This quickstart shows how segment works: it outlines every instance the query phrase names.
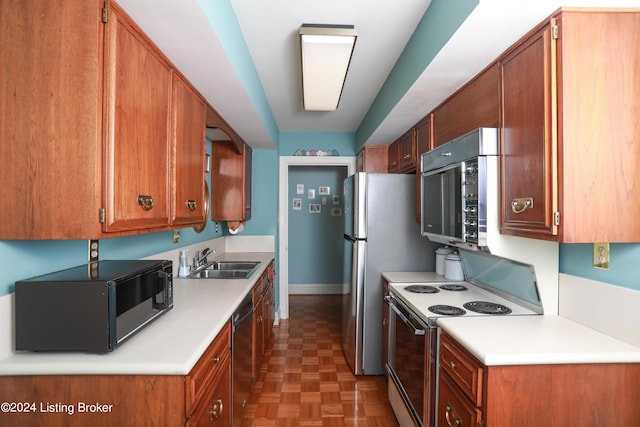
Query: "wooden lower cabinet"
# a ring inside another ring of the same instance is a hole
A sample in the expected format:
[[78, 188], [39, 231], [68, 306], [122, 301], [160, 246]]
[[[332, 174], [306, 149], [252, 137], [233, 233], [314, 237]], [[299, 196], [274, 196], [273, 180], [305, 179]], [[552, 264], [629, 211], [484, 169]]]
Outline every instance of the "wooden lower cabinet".
[[45, 426], [49, 427], [86, 426], [108, 427], [115, 426], [231, 426], [231, 381], [230, 324], [227, 323], [188, 375], [48, 375], [26, 376], [0, 376], [0, 402], [13, 402], [15, 411], [0, 411], [0, 426]]
[[270, 340], [274, 317], [273, 285], [274, 283], [274, 262], [272, 261], [252, 289], [254, 309], [253, 320], [254, 324], [253, 333], [253, 361], [252, 374], [255, 382], [262, 364], [265, 352]]
[[228, 427], [231, 425], [232, 394], [231, 393], [231, 368], [230, 357], [223, 362], [223, 367], [210, 385], [205, 391], [204, 395], [187, 421], [186, 426], [191, 427], [199, 426]]
[[557, 427], [574, 426], [637, 426], [640, 418], [640, 407], [637, 403], [640, 392], [640, 364], [576, 364], [485, 366], [463, 347], [444, 332], [441, 337], [439, 390], [438, 395], [438, 421], [440, 426], [482, 426], [486, 427], [539, 426]]

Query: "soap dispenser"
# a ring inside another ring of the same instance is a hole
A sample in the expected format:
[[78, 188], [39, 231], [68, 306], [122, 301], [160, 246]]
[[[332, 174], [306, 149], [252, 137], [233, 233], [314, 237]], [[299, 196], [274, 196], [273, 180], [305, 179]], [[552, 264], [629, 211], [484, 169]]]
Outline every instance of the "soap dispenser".
[[190, 267], [188, 262], [187, 255], [188, 249], [187, 251], [186, 249], [181, 251], [180, 256], [180, 264], [179, 268], [178, 277], [182, 278], [186, 278], [189, 277], [190, 273]]

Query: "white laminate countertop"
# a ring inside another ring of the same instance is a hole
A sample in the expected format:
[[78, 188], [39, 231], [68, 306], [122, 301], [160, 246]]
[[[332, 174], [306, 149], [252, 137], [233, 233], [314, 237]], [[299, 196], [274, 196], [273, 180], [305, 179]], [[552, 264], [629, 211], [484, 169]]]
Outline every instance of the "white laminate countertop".
[[274, 252], [259, 252], [247, 253], [234, 252], [221, 254], [212, 260], [230, 260], [261, 261], [260, 266], [249, 279], [184, 279], [174, 278], [174, 307], [113, 351], [105, 354], [15, 352], [12, 356], [0, 361], [0, 375], [17, 375], [126, 374], [187, 375], [192, 368], [229, 319], [242, 300], [251, 290], [274, 256]]
[[640, 348], [636, 347], [558, 315], [536, 315], [534, 316], [493, 316], [466, 318], [440, 318], [437, 322], [440, 327], [454, 338], [487, 366], [513, 365], [552, 364], [617, 363], [640, 363]]

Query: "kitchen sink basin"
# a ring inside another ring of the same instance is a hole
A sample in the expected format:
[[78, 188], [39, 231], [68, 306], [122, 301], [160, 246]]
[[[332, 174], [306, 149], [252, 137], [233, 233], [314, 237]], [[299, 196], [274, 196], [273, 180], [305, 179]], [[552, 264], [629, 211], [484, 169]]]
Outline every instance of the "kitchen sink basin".
[[247, 279], [254, 273], [260, 262], [250, 261], [217, 261], [206, 265], [205, 267], [197, 270], [190, 275], [190, 278], [199, 279]]
[[251, 261], [219, 261], [213, 263], [210, 268], [214, 270], [252, 270], [256, 268], [259, 262]]

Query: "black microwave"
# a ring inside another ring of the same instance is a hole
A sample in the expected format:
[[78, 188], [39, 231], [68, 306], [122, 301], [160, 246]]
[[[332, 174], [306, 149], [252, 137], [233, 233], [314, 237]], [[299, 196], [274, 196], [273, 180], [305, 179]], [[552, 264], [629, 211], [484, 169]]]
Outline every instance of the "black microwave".
[[130, 337], [173, 307], [173, 285], [172, 262], [168, 260], [104, 260], [20, 281], [15, 282], [15, 326], [16, 350], [39, 351], [80, 351], [101, 353], [112, 351]]

